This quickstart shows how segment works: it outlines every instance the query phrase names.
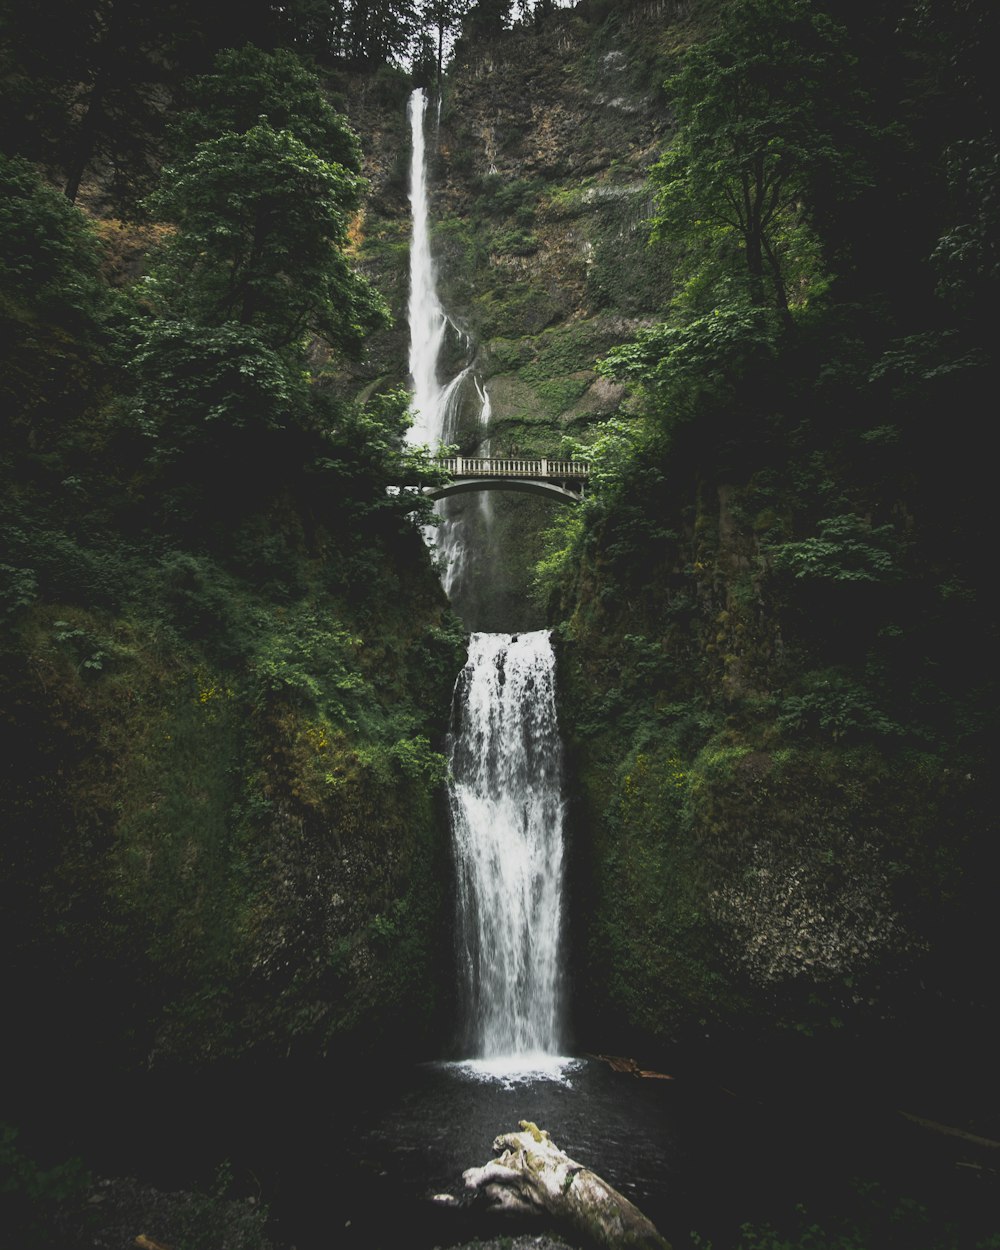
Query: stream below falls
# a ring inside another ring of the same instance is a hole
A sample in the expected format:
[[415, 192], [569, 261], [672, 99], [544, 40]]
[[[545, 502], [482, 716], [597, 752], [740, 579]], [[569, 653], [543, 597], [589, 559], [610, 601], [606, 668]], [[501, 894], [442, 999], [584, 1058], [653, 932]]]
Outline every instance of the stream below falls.
[[[491, 1159], [493, 1138], [529, 1119], [548, 1131], [561, 1149], [611, 1182], [652, 1219], [677, 1250], [690, 1250], [692, 1229], [716, 1250], [735, 1246], [742, 1222], [781, 1224], [800, 1204], [826, 1228], [832, 1218], [849, 1218], [859, 1202], [857, 1180], [882, 1187], [886, 1195], [927, 1204], [962, 1231], [952, 1240], [848, 1242], [868, 1250], [975, 1250], [996, 1212], [996, 1159], [906, 1120], [892, 1104], [846, 1076], [754, 1085], [750, 1074], [733, 1090], [711, 1073], [678, 1071], [674, 1080], [638, 1079], [593, 1058], [552, 1061], [547, 1074], [495, 1075], [473, 1063], [405, 1063], [402, 1038], [399, 1062], [378, 1067], [314, 1061], [204, 1071], [162, 1072], [80, 1082], [56, 1071], [43, 1095], [36, 1088], [21, 1139], [29, 1149], [36, 1137], [60, 1157], [79, 1152], [98, 1176], [133, 1176], [162, 1190], [211, 1189], [218, 1164], [228, 1163], [237, 1195], [256, 1195], [270, 1207], [271, 1235], [283, 1250], [427, 1250], [525, 1230], [465, 1201], [462, 1171]], [[464, 1201], [452, 1210], [431, 1201], [443, 1192]]]

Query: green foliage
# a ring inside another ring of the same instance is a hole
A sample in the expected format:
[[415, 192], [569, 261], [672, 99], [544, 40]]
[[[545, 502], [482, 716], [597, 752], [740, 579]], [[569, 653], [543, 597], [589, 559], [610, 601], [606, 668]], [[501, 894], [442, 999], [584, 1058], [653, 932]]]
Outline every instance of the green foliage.
[[491, 249], [504, 255], [523, 256], [531, 255], [538, 251], [539, 243], [538, 236], [517, 227], [495, 231], [491, 241]]
[[84, 326], [96, 315], [102, 292], [98, 280], [99, 252], [94, 233], [87, 219], [54, 189], [43, 185], [36, 170], [25, 159], [0, 155], [0, 283], [3, 312], [25, 309], [37, 315]]
[[213, 328], [230, 322], [254, 329], [271, 348], [280, 349], [299, 344], [308, 330], [323, 336], [342, 350], [356, 353], [365, 334], [385, 320], [386, 312], [375, 292], [349, 269], [341, 249], [346, 240], [350, 212], [357, 206], [362, 182], [343, 167], [325, 162], [288, 131], [278, 131], [261, 122], [243, 134], [227, 134], [199, 145], [191, 159], [164, 172], [164, 184], [153, 201], [154, 209], [178, 224], [178, 233], [167, 243], [148, 282], [149, 296], [161, 319], [189, 319]]
[[477, 217], [513, 217], [516, 225], [522, 228], [529, 226], [533, 220], [538, 198], [544, 186], [543, 180], [537, 178], [531, 179], [506, 178], [498, 174], [485, 174], [481, 180], [481, 194], [472, 208]]
[[318, 620], [313, 608], [305, 605], [288, 615], [286, 628], [268, 635], [250, 662], [250, 701], [259, 710], [265, 710], [277, 698], [310, 713], [318, 711], [331, 722], [357, 728], [357, 708], [371, 701], [371, 692], [367, 690], [351, 653], [363, 644], [361, 639], [348, 633], [334, 623]]
[[1000, 277], [1000, 258], [997, 247], [1000, 207], [1000, 153], [993, 138], [967, 139], [955, 143], [947, 152], [949, 182], [958, 220], [941, 236], [931, 256], [940, 276], [939, 292], [961, 317], [974, 317], [985, 313], [985, 302]]
[[566, 508], [555, 515], [552, 525], [544, 532], [544, 554], [535, 567], [532, 588], [533, 595], [542, 606], [548, 606], [562, 590], [574, 571], [578, 555], [577, 547], [584, 533], [584, 520], [581, 508], [570, 509]]
[[390, 749], [390, 756], [407, 780], [420, 782], [433, 786], [443, 784], [446, 778], [447, 762], [443, 755], [431, 749], [430, 743], [426, 737], [420, 736], [413, 738], [400, 739]]
[[31, 606], [37, 596], [37, 579], [32, 569], [15, 567], [4, 563], [0, 565], [0, 612], [5, 622], [16, 616], [20, 611]]
[[359, 141], [342, 116], [334, 110], [316, 78], [293, 52], [283, 48], [269, 53], [249, 44], [241, 48], [227, 48], [216, 56], [212, 73], [197, 77], [183, 86], [179, 109], [169, 138], [176, 158], [184, 161], [199, 143], [216, 139], [225, 133], [244, 134], [264, 120], [274, 131], [287, 131], [323, 160], [355, 174], [360, 172], [361, 155]]
[[848, 197], [865, 186], [871, 177], [848, 144], [862, 128], [865, 100], [857, 90], [844, 32], [828, 15], [802, 0], [741, 0], [729, 9], [722, 32], [689, 48], [667, 88], [679, 122], [676, 138], [653, 172], [660, 212], [655, 225], [661, 236], [681, 235], [694, 241], [707, 229], [730, 235], [750, 301], [759, 307], [769, 302], [781, 310], [806, 298], [810, 282], [821, 275], [804, 275], [798, 253], [809, 248], [802, 204], [821, 189]]
[[212, 458], [239, 430], [283, 430], [304, 408], [308, 395], [305, 378], [255, 328], [236, 324], [209, 326], [187, 318], [153, 321], [141, 327], [141, 335], [131, 367], [137, 377], [134, 411], [140, 430], [154, 440], [156, 460], [170, 460], [183, 453], [201, 453]]
[[818, 536], [796, 542], [787, 542], [771, 549], [771, 556], [775, 569], [789, 572], [795, 579], [816, 579], [821, 581], [886, 583], [899, 580], [901, 576], [899, 561], [900, 549], [899, 537], [893, 525], [874, 526], [863, 518], [848, 514], [818, 521]]
[[363, 403], [342, 402], [322, 393], [312, 396], [312, 416], [322, 430], [322, 442], [310, 471], [322, 481], [324, 491], [334, 492], [342, 505], [350, 507], [355, 513], [388, 513], [430, 521], [434, 507], [417, 493], [419, 487], [440, 484], [441, 473], [423, 451], [413, 449], [404, 436], [412, 421], [409, 392], [398, 390], [379, 393]]
[[785, 695], [777, 703], [777, 725], [785, 731], [795, 734], [819, 731], [835, 741], [855, 741], [873, 736], [890, 737], [902, 735], [905, 730], [876, 706], [872, 692], [848, 674], [834, 670], [805, 674], [801, 680], [802, 693]]
[[613, 350], [597, 364], [601, 374], [638, 384], [653, 392], [658, 406], [673, 424], [706, 413], [739, 413], [748, 407], [747, 395], [757, 400], [775, 354], [774, 327], [765, 316], [752, 309], [725, 307], [680, 328], [662, 324], [642, 333], [636, 340]]
[[42, 1250], [51, 1245], [52, 1232], [58, 1227], [66, 1235], [71, 1227], [76, 1231], [83, 1223], [84, 1202], [94, 1180], [78, 1157], [44, 1168], [23, 1152], [17, 1144], [18, 1130], [9, 1124], [0, 1124], [0, 1197], [3, 1201], [4, 1232], [26, 1250]]

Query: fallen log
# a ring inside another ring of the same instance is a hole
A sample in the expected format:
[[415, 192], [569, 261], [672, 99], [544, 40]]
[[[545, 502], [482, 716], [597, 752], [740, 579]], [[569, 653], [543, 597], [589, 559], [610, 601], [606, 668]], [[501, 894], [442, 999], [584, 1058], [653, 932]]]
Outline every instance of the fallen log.
[[483, 1194], [494, 1209], [522, 1215], [547, 1215], [565, 1234], [582, 1239], [589, 1245], [604, 1250], [670, 1250], [670, 1246], [638, 1208], [601, 1178], [566, 1155], [552, 1141], [548, 1133], [527, 1121], [520, 1121], [521, 1132], [501, 1135], [494, 1140], [493, 1149], [500, 1156], [481, 1167], [468, 1169], [462, 1174], [467, 1187]]
[[972, 1144], [990, 1149], [1000, 1149], [1000, 1142], [974, 1134], [959, 1128], [943, 1124], [933, 1120], [900, 1110], [899, 1114], [910, 1121], [919, 1125], [924, 1128], [946, 1135], [953, 1136]]
[[634, 1076], [640, 1078], [650, 1079], [673, 1080], [672, 1076], [652, 1070], [642, 1069], [634, 1059], [625, 1057], [600, 1054], [588, 1054], [589, 1057], [605, 1063], [614, 1071]]

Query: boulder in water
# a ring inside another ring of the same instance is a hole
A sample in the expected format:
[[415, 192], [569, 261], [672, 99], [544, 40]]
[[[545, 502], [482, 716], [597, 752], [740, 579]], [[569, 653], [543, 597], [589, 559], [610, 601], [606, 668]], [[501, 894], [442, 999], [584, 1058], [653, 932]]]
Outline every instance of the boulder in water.
[[466, 1186], [481, 1193], [495, 1209], [521, 1215], [546, 1215], [567, 1235], [585, 1240], [588, 1245], [605, 1250], [670, 1250], [669, 1244], [637, 1207], [596, 1174], [570, 1158], [553, 1143], [548, 1133], [527, 1121], [520, 1121], [521, 1132], [501, 1135], [494, 1140], [493, 1149], [500, 1157], [463, 1173]]

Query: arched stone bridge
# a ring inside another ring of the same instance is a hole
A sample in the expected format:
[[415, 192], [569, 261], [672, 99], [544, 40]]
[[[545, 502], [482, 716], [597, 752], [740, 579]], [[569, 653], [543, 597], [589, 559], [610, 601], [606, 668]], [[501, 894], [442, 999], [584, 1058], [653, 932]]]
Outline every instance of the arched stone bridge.
[[589, 465], [586, 461], [543, 458], [493, 458], [452, 456], [437, 458], [436, 462], [452, 480], [439, 487], [425, 488], [424, 493], [433, 500], [471, 491], [493, 490], [517, 491], [538, 494], [565, 502], [578, 502], [583, 498], [589, 474]]

